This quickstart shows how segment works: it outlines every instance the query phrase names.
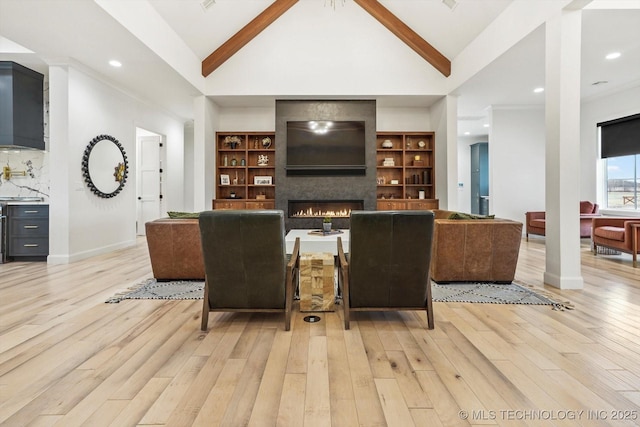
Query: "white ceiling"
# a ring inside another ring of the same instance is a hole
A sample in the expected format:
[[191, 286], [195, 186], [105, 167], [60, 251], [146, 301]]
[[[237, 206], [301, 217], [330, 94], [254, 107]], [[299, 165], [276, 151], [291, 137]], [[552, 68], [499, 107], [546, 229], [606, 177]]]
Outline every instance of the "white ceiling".
[[[84, 0], [0, 0], [0, 60], [14, 60], [46, 74], [48, 64], [69, 61], [145, 100], [160, 105], [173, 114], [185, 120], [193, 118], [193, 98], [201, 92], [184, 78], [94, 1]], [[635, 10], [611, 10], [591, 9], [583, 11], [582, 96], [587, 99], [638, 84], [640, 80], [640, 5], [638, 0], [595, 0], [592, 5], [618, 6], [622, 4]], [[469, 131], [472, 135], [485, 134], [486, 113], [489, 106], [544, 105], [544, 94], [533, 94], [533, 88], [544, 85], [544, 28], [539, 28], [455, 91], [460, 114], [459, 133]], [[452, 11], [439, 0], [379, 0], [382, 4], [448, 58], [453, 59], [497, 17], [514, 0], [460, 0]], [[269, 5], [272, 0], [217, 0], [206, 10], [199, 0], [146, 0], [200, 61], [205, 58]], [[415, 107], [431, 105], [438, 97], [430, 96], [387, 96], [377, 98], [380, 105]], [[216, 97], [216, 102], [224, 106], [252, 106], [273, 105], [273, 96]], [[107, 60], [117, 56], [126, 66], [119, 69], [108, 67]], [[2, 38], [11, 40], [29, 49], [35, 53], [15, 52], [15, 47]], [[603, 56], [614, 49], [623, 54], [615, 61], [606, 61]], [[341, 0], [337, 0], [335, 13], [340, 14]], [[303, 2], [325, 2], [325, 0], [299, 0]], [[609, 83], [593, 86], [595, 81], [605, 81]], [[131, 0], [109, 0], [114, 2]]]

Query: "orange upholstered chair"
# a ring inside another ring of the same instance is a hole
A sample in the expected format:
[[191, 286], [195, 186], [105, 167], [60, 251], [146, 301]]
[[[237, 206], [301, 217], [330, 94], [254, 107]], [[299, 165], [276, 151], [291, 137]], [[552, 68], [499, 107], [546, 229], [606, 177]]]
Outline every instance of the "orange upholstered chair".
[[[591, 237], [592, 218], [596, 217], [600, 217], [598, 204], [587, 201], [580, 201], [580, 238], [586, 238]], [[533, 211], [525, 213], [526, 219], [525, 225], [526, 239], [528, 241], [529, 234], [545, 235], [545, 228], [546, 224], [544, 211]]]
[[597, 254], [597, 247], [604, 247], [632, 254], [633, 262], [634, 268], [637, 263], [637, 254], [640, 250], [640, 227], [631, 225], [636, 224], [640, 225], [640, 218], [636, 217], [601, 217], [592, 219], [592, 242], [594, 254]]

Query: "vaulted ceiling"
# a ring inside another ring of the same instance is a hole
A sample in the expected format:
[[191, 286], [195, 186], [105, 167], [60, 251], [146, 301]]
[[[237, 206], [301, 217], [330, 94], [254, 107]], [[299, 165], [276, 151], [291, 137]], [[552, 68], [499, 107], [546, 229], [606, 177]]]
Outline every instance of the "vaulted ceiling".
[[[328, 0], [300, 0], [266, 26], [260, 35], [246, 37], [246, 45], [231, 48], [219, 67], [205, 79], [201, 67], [207, 57], [223, 47], [271, 5], [290, 0], [217, 0], [206, 9], [199, 0], [55, 0], [0, 0], [0, 60], [15, 60], [46, 73], [47, 63], [68, 60], [142, 98], [161, 105], [174, 114], [187, 120], [193, 117], [193, 97], [207, 91], [201, 80], [214, 81], [231, 72], [238, 72], [238, 60], [259, 48], [269, 47], [280, 61], [295, 63], [295, 58], [305, 53], [286, 51], [302, 30], [317, 35], [318, 44], [313, 49], [324, 49], [324, 40], [330, 39], [356, 50], [366, 27], [370, 43], [389, 42], [379, 49], [370, 46], [367, 52], [353, 51], [357, 58], [376, 65], [369, 72], [375, 74], [388, 67], [398, 66], [399, 58], [418, 58], [410, 63], [421, 69], [416, 72], [430, 75], [429, 68], [442, 77], [437, 60], [432, 64], [413, 48], [409, 39], [416, 37], [424, 50], [427, 43], [447, 61], [452, 61], [510, 5], [523, 0], [458, 0], [453, 11], [440, 0], [348, 0], [336, 0], [335, 10]], [[589, 98], [637, 84], [640, 78], [640, 11], [637, 0], [596, 1], [592, 4], [628, 4], [632, 10], [607, 10], [596, 8], [583, 11], [583, 97]], [[489, 105], [543, 104], [544, 96], [532, 94], [533, 87], [544, 84], [544, 30], [538, 28], [457, 89], [461, 125], [480, 124]], [[432, 97], [407, 93], [374, 94], [382, 106], [427, 106], [434, 101]], [[214, 99], [222, 106], [268, 106], [278, 93], [258, 96], [219, 93]], [[601, 58], [611, 49], [621, 50], [623, 55], [618, 62], [606, 62]], [[117, 56], [125, 66], [119, 69], [108, 67], [107, 60]], [[162, 36], [154, 38], [145, 33], [148, 27], [155, 27]], [[5, 39], [29, 48], [33, 53], [22, 52]], [[254, 68], [273, 67], [273, 63], [256, 63]], [[145, 22], [125, 22], [140, 16]], [[180, 69], [170, 62], [181, 64], [189, 69]], [[607, 80], [607, 84], [595, 85], [591, 83]], [[364, 57], [373, 52], [377, 58]], [[332, 52], [322, 52], [330, 59]]]
[[[451, 74], [451, 61], [421, 37], [407, 25], [376, 0], [353, 0], [360, 6], [435, 68], [447, 77]], [[276, 0], [233, 36], [217, 49], [202, 62], [202, 75], [207, 76], [239, 50], [294, 5], [299, 0]]]

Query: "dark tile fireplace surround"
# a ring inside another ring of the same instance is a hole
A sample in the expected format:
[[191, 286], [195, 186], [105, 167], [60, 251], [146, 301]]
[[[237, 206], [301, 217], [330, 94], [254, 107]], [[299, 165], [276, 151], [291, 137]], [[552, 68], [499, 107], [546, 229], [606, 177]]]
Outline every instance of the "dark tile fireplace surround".
[[[332, 218], [333, 228], [349, 228], [348, 211], [357, 209], [376, 210], [376, 103], [372, 100], [343, 101], [339, 100], [277, 100], [276, 105], [276, 141], [285, 141], [276, 145], [276, 170], [275, 174], [276, 190], [276, 208], [286, 212], [285, 225], [288, 230], [294, 228], [322, 228], [322, 218], [328, 213]], [[361, 176], [286, 176], [286, 121], [306, 121], [308, 120], [353, 120], [365, 122], [366, 158], [366, 174]]]

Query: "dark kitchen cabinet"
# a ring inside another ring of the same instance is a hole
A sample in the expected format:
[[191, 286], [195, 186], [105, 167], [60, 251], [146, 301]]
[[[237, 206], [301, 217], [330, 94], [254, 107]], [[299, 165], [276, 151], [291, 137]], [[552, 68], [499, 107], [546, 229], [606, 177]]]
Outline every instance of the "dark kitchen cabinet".
[[49, 253], [49, 205], [35, 204], [33, 205], [25, 204], [23, 205], [12, 205], [8, 206], [8, 213], [7, 217], [8, 221], [8, 254], [9, 258], [16, 258], [34, 260], [45, 260]]
[[44, 75], [11, 61], [0, 61], [0, 146], [22, 148], [45, 149], [44, 134], [43, 83]]

